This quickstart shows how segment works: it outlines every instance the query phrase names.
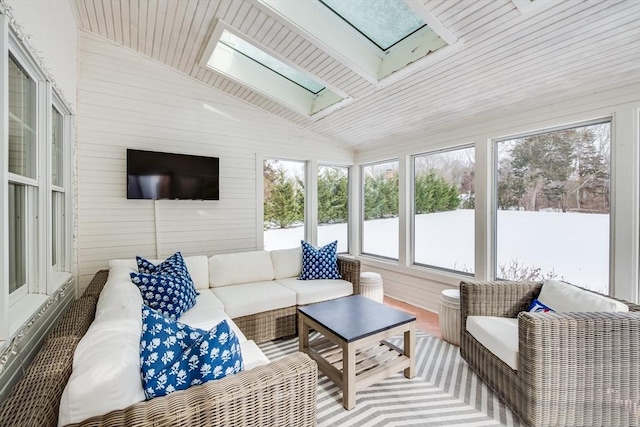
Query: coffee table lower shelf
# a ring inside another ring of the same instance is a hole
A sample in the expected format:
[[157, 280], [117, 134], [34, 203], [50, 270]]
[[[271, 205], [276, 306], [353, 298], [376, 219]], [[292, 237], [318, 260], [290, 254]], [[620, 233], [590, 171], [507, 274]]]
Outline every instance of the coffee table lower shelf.
[[[405, 377], [412, 379], [415, 375], [415, 321], [382, 331], [348, 343], [308, 317], [299, 315], [299, 349], [308, 355], [318, 363], [319, 370], [343, 390], [343, 405], [346, 410], [355, 407], [356, 397], [356, 391], [378, 382], [397, 372], [404, 370]], [[385, 339], [404, 333], [404, 348], [400, 348], [390, 343]], [[310, 330], [318, 331], [322, 337], [310, 339]]]

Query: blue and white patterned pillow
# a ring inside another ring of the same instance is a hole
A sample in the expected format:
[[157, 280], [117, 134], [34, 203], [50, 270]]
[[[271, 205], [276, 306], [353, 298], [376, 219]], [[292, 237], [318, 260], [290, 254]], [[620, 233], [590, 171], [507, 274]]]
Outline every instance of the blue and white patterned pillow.
[[531, 303], [528, 309], [529, 312], [537, 312], [541, 313], [554, 312], [554, 310], [542, 303], [537, 299], [534, 299]]
[[137, 255], [136, 259], [139, 273], [154, 274], [175, 274], [184, 277], [195, 289], [195, 285], [190, 275], [185, 262], [180, 252], [176, 252], [161, 263], [157, 265], [155, 265], [149, 261]]
[[147, 306], [142, 306], [142, 329], [140, 344], [141, 380], [147, 400], [200, 384], [243, 371], [244, 365], [239, 340], [226, 320], [221, 321], [218, 325], [209, 331], [191, 327], [169, 319]]
[[163, 274], [161, 275], [130, 272], [131, 281], [139, 288], [144, 303], [153, 309], [160, 311], [163, 315], [171, 319], [175, 320], [179, 318], [181, 314], [185, 312], [195, 305], [197, 294], [194, 287], [184, 277], [174, 274]]
[[301, 241], [302, 249], [302, 271], [299, 277], [300, 280], [333, 279], [341, 279], [337, 265], [337, 241], [328, 244], [321, 248], [317, 249], [313, 246], [305, 241]]

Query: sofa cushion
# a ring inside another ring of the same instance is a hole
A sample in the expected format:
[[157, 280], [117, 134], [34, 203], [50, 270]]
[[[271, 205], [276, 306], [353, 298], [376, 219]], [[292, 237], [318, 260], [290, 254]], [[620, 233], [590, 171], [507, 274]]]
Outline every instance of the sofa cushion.
[[[197, 290], [208, 289], [209, 287], [209, 261], [208, 257], [204, 255], [198, 256], [188, 256], [183, 258], [190, 275]], [[138, 271], [137, 261], [133, 258], [129, 259], [115, 259], [109, 261], [110, 273], [109, 279], [111, 276], [111, 270], [116, 267], [126, 268], [131, 271]], [[149, 259], [149, 261], [154, 264], [159, 264], [163, 260]]]
[[273, 265], [275, 277], [276, 281], [278, 279], [294, 277], [298, 277], [302, 270], [302, 247], [297, 247], [289, 249], [272, 250], [270, 253]]
[[165, 316], [171, 319], [176, 320], [185, 312], [195, 305], [197, 295], [192, 283], [187, 277], [171, 274], [157, 274], [136, 273], [130, 273], [131, 280], [139, 289], [143, 299], [144, 303], [153, 309], [158, 310]]
[[[90, 417], [125, 408], [135, 403], [144, 401], [145, 397], [140, 378], [139, 342], [141, 326], [140, 305], [109, 310], [109, 315], [95, 320], [78, 345], [74, 354], [73, 370], [61, 397], [59, 409], [59, 426], [82, 421]], [[129, 282], [130, 286], [137, 292], [134, 286]]]
[[481, 344], [488, 350], [514, 370], [518, 370], [518, 353], [519, 349], [518, 320], [510, 318], [483, 316], [468, 316], [466, 323], [466, 330]]
[[226, 313], [232, 318], [235, 318], [287, 307], [291, 307], [296, 305], [296, 293], [280, 285], [274, 281], [268, 281], [213, 288], [212, 291], [224, 304]]
[[269, 360], [264, 354], [253, 340], [246, 340], [240, 342], [240, 346], [244, 364], [244, 370], [250, 370], [258, 366], [269, 364], [270, 362]]
[[241, 342], [246, 340], [245, 336], [224, 310], [222, 302], [215, 296], [211, 290], [203, 290], [196, 298], [196, 304], [189, 310], [181, 315], [180, 322], [188, 325], [192, 327], [201, 329], [208, 330], [214, 327], [223, 320], [227, 320], [231, 326]]
[[298, 279], [305, 280], [328, 279], [341, 279], [337, 266], [337, 240], [320, 248], [316, 248], [307, 242], [302, 241], [302, 271]]
[[210, 287], [219, 287], [231, 285], [273, 280], [275, 276], [272, 261], [269, 252], [265, 251], [255, 251], [250, 252], [216, 255], [209, 258]]
[[538, 298], [540, 302], [558, 312], [628, 312], [629, 308], [626, 304], [604, 296], [596, 294], [567, 283], [555, 280], [545, 280]]
[[179, 390], [183, 390], [195, 385], [201, 384], [240, 372], [244, 367], [239, 341], [229, 324], [224, 320], [210, 330], [197, 329], [167, 318], [159, 312], [144, 306], [142, 310], [142, 331], [140, 342], [141, 375], [145, 394], [147, 399], [163, 396]]
[[300, 280], [295, 278], [279, 279], [276, 282], [296, 293], [296, 302], [299, 306], [328, 300], [348, 296], [353, 294], [353, 287], [352, 283], [341, 279], [333, 280], [329, 279], [309, 280]]

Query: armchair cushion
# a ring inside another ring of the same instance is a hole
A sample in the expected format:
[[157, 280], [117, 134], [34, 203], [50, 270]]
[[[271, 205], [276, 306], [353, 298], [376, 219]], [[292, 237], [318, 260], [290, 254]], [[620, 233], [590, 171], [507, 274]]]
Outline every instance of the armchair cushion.
[[518, 329], [518, 319], [486, 316], [468, 316], [466, 324], [466, 330], [481, 344], [488, 350], [505, 363], [514, 371], [518, 371], [518, 346], [519, 342]]
[[629, 312], [628, 306], [623, 303], [599, 294], [594, 293], [567, 283], [555, 280], [545, 280], [539, 295], [538, 300], [543, 304], [552, 308], [557, 312]]

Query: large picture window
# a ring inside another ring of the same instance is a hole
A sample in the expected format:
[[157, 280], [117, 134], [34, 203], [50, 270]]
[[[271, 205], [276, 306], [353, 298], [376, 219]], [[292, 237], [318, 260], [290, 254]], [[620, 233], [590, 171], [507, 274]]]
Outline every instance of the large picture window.
[[319, 166], [318, 171], [318, 193], [317, 197], [318, 203], [318, 230], [317, 237], [319, 246], [325, 245], [335, 240], [338, 242], [337, 251], [343, 253], [348, 252], [348, 240], [349, 232], [348, 225], [349, 211], [348, 202], [349, 180], [349, 169], [346, 167], [330, 166]]
[[362, 166], [363, 198], [362, 253], [393, 259], [399, 259], [399, 224], [398, 220], [399, 204], [399, 190], [398, 161], [386, 162]]
[[288, 248], [300, 246], [300, 241], [305, 239], [305, 162], [274, 159], [266, 159], [263, 166], [264, 192], [264, 250], [270, 250]]
[[611, 126], [609, 121], [499, 141], [496, 145], [497, 181], [496, 218], [496, 277], [506, 279], [539, 280], [549, 278], [563, 280], [604, 293], [609, 293], [610, 201], [610, 172]]
[[413, 206], [414, 264], [423, 265], [473, 274], [474, 270], [474, 219], [475, 197], [475, 150], [471, 147], [413, 156], [413, 178], [412, 182]]

